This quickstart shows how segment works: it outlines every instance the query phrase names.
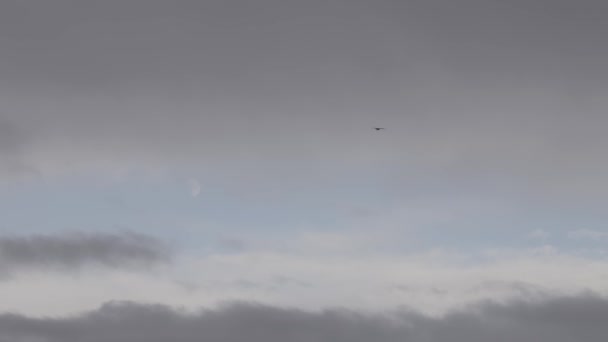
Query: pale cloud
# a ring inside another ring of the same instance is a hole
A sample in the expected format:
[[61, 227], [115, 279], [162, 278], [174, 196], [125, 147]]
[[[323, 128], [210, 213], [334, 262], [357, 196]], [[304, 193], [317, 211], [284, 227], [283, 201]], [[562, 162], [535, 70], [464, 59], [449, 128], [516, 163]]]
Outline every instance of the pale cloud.
[[176, 258], [171, 269], [163, 269], [144, 273], [110, 269], [103, 272], [82, 272], [76, 275], [41, 272], [28, 272], [0, 284], [0, 311], [20, 312], [31, 315], [56, 315], [71, 314], [91, 309], [109, 300], [130, 300], [149, 303], [153, 302], [183, 307], [191, 311], [200, 305], [214, 307], [226, 300], [256, 301], [270, 305], [291, 306], [309, 310], [316, 310], [327, 307], [341, 307], [368, 312], [389, 310], [398, 306], [406, 306], [429, 315], [438, 315], [483, 300], [506, 301], [516, 298], [542, 298], [547, 295], [572, 295], [589, 290], [608, 296], [608, 261], [571, 255], [553, 250], [525, 250], [496, 253], [489, 256], [458, 254], [441, 251], [404, 255], [315, 255], [254, 251], [203, 256], [183, 255]]
[[196, 179], [190, 179], [188, 182], [190, 188], [190, 192], [192, 197], [197, 197], [199, 196], [201, 191], [201, 187], [200, 182]]
[[551, 233], [545, 230], [541, 229], [537, 229], [528, 233], [526, 237], [544, 242], [551, 237]]
[[587, 229], [581, 229], [577, 230], [574, 230], [567, 233], [568, 237], [574, 239], [598, 240], [603, 240], [608, 239], [608, 232], [604, 231], [593, 230]]

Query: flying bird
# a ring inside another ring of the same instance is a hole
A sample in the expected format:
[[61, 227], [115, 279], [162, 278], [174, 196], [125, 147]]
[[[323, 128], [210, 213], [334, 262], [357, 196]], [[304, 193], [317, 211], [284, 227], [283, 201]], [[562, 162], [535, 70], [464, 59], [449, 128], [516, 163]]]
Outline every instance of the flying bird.
[[376, 131], [385, 130], [385, 128], [379, 127], [374, 127], [374, 128]]

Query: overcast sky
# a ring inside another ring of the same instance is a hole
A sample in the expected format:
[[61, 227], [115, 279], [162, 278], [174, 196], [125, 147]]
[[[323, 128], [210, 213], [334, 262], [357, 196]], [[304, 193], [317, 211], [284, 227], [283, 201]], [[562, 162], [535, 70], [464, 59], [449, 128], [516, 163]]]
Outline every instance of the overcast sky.
[[[608, 2], [597, 0], [237, 0], [175, 1], [3, 0], [0, 6], [0, 325], [0, 341], [79, 341], [92, 334], [99, 341], [198, 340], [208, 338], [275, 342], [287, 340], [354, 341], [358, 339], [442, 341], [453, 335], [464, 341], [482, 341], [493, 335], [512, 341], [604, 341], [608, 330], [597, 320], [605, 316], [608, 291], [608, 215], [605, 210], [608, 193], [608, 113]], [[153, 332], [159, 319], [167, 324], [163, 337]], [[278, 332], [252, 338], [248, 328]], [[150, 326], [150, 334], [133, 335], [132, 328]], [[220, 327], [241, 322], [246, 327], [227, 332]], [[224, 306], [233, 301], [255, 304]]]

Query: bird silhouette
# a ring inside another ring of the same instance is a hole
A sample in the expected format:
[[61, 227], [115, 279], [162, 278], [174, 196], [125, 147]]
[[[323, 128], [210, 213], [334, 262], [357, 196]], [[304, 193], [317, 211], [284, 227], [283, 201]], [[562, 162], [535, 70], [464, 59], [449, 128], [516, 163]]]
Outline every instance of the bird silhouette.
[[376, 131], [385, 130], [385, 128], [379, 127], [374, 127], [374, 128]]

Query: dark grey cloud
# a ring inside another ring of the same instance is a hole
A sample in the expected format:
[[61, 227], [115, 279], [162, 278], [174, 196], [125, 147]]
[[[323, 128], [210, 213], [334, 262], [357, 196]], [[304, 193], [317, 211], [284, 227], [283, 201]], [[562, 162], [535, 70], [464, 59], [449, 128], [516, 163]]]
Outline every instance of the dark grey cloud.
[[250, 342], [297, 341], [394, 342], [398, 341], [427, 342], [480, 342], [484, 341], [587, 342], [605, 341], [608, 337], [608, 329], [604, 323], [608, 313], [608, 300], [593, 296], [582, 296], [555, 299], [539, 302], [513, 302], [505, 304], [483, 304], [439, 318], [430, 318], [411, 312], [403, 312], [380, 315], [366, 314], [343, 310], [331, 310], [315, 313], [250, 304], [234, 304], [215, 310], [206, 310], [196, 314], [189, 314], [158, 305], [145, 305], [119, 302], [106, 304], [99, 309], [80, 316], [65, 318], [31, 318], [18, 315], [6, 314], [0, 316], [0, 341], [92, 341], [120, 342], [155, 341], [246, 341]]
[[[465, 185], [520, 184], [524, 190], [543, 185], [553, 191], [606, 193], [608, 161], [604, 154], [608, 79], [606, 37], [608, 5], [600, 0], [564, 1], [396, 0], [224, 1], [75, 1], [7, 0], [0, 5], [0, 91], [0, 117], [11, 123], [11, 137], [0, 142], [10, 147], [10, 163], [2, 163], [0, 171], [9, 174], [29, 169], [43, 174], [64, 170], [142, 167], [198, 169], [234, 177], [292, 175], [305, 167], [307, 178], [351, 174], [381, 175], [405, 182], [421, 175]], [[381, 134], [370, 134], [374, 124], [390, 127]]]
[[167, 246], [152, 237], [135, 233], [112, 234], [96, 233], [71, 233], [67, 234], [15, 236], [8, 236], [0, 237], [0, 272], [7, 276], [21, 271], [32, 270], [78, 271], [84, 267], [99, 267], [132, 269], [145, 268], [169, 262], [171, 254]]

